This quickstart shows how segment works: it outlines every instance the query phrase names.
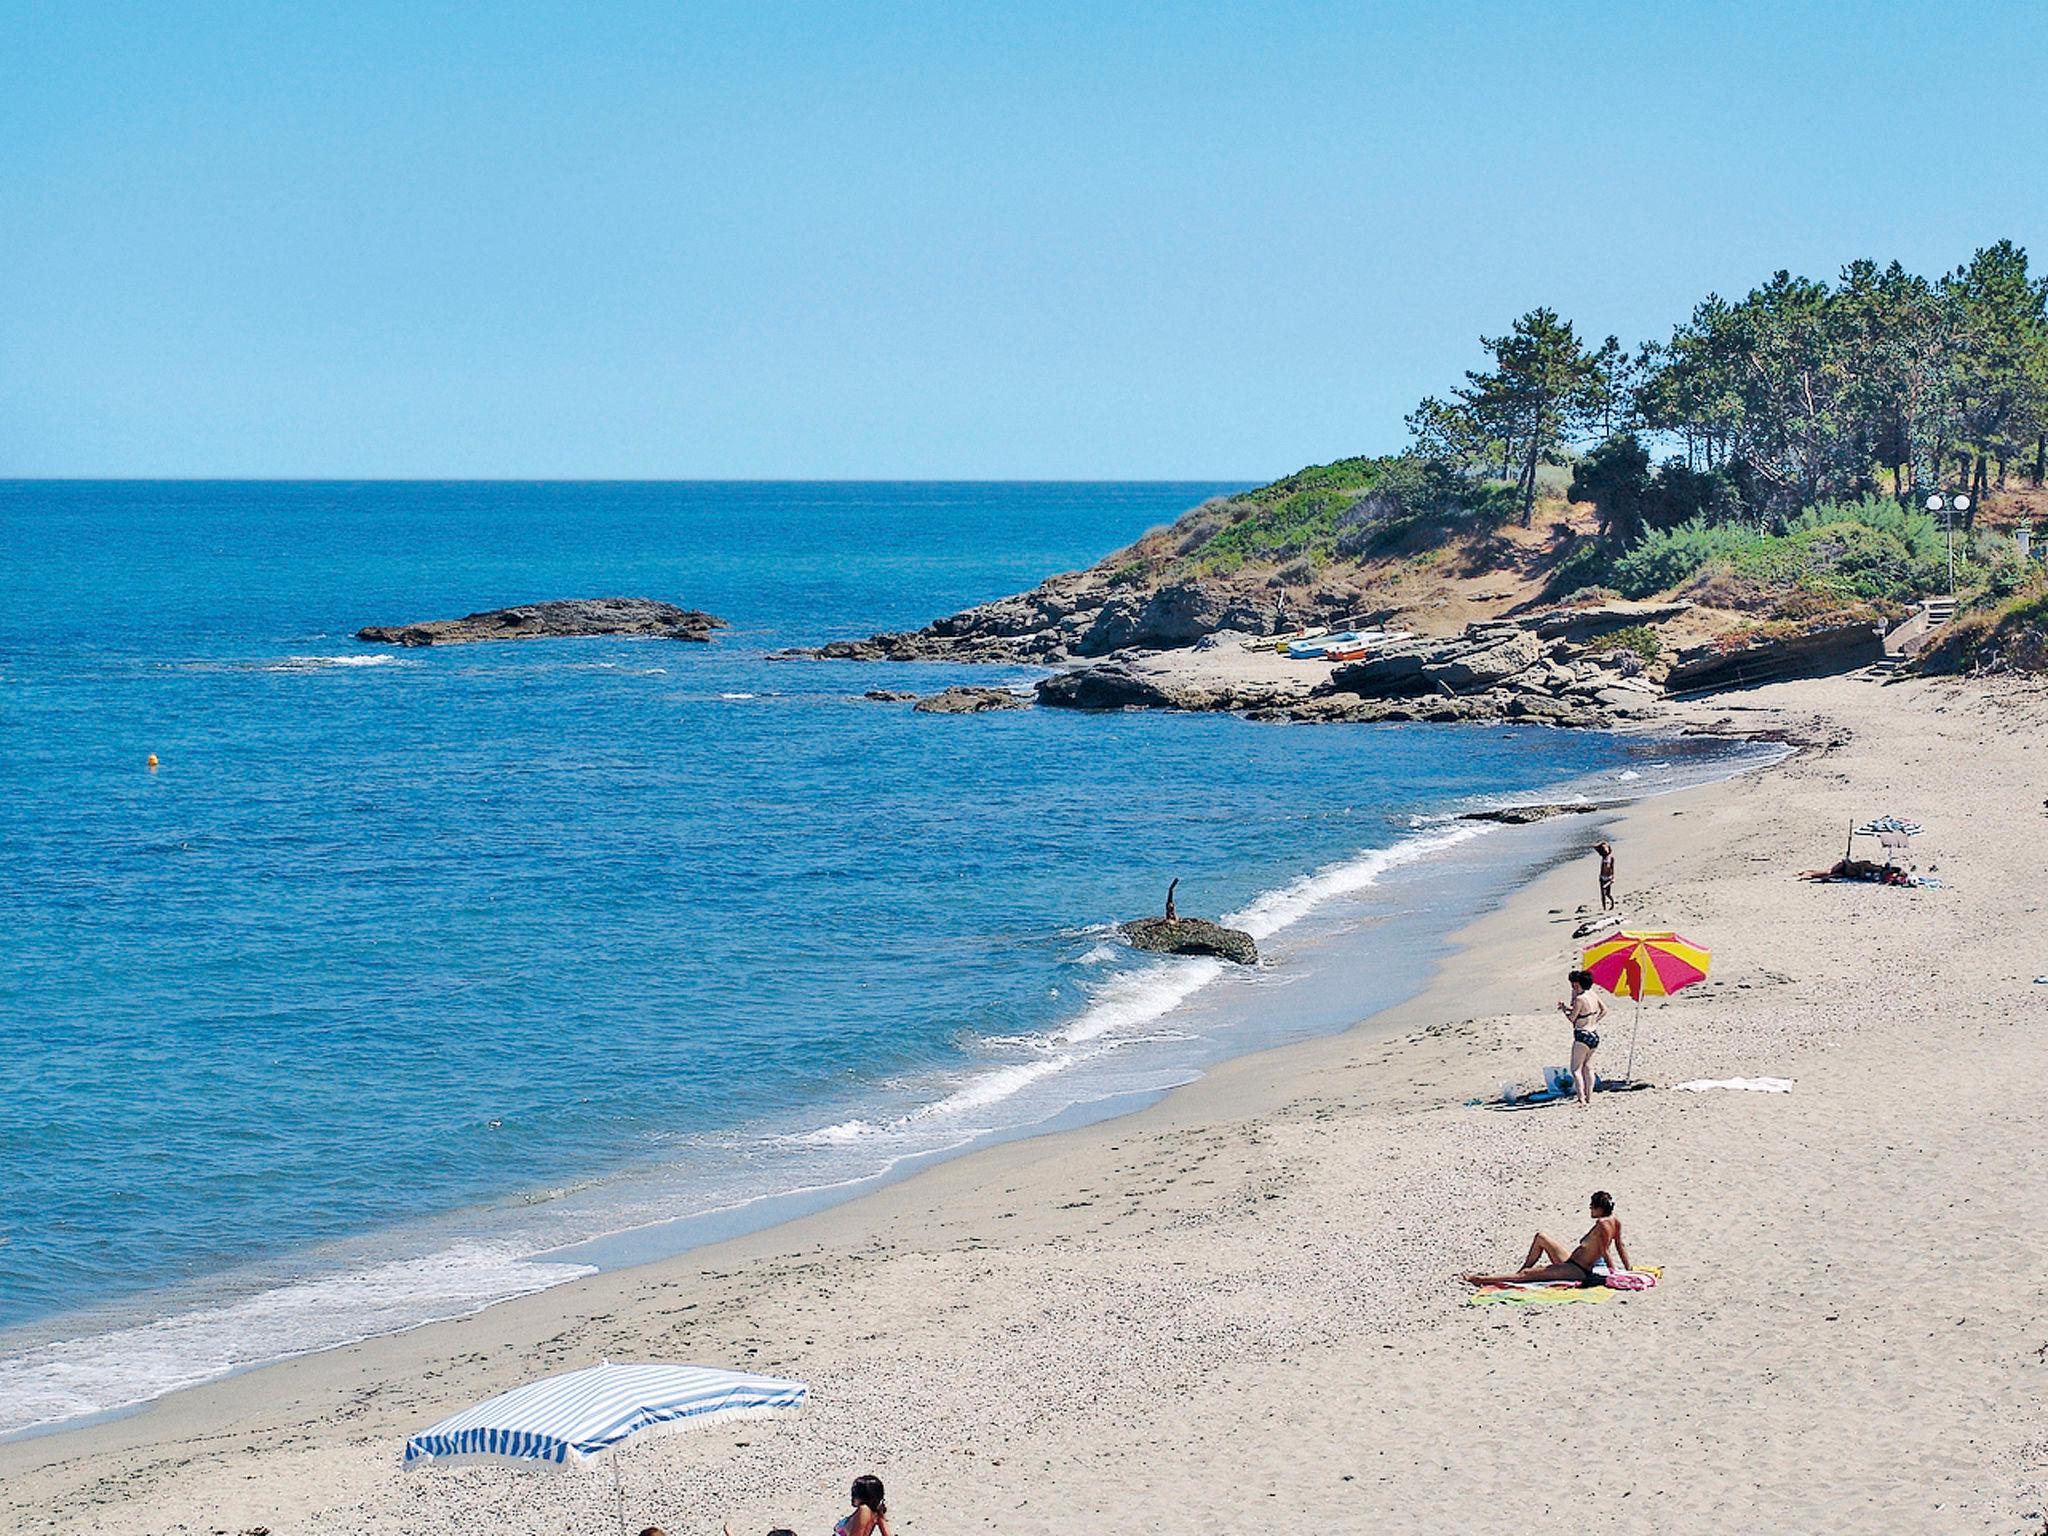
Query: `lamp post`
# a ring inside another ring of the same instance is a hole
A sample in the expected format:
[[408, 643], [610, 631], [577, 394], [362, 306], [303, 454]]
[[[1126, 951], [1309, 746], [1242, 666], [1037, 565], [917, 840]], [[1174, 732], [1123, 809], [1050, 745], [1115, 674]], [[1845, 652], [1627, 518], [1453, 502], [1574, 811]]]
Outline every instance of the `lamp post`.
[[1931, 512], [1942, 513], [1946, 535], [1949, 594], [1951, 598], [1955, 595], [1955, 570], [1953, 536], [1953, 514], [1967, 511], [1971, 504], [1970, 496], [1960, 493], [1945, 497], [1939, 493], [1928, 495], [1924, 506]]

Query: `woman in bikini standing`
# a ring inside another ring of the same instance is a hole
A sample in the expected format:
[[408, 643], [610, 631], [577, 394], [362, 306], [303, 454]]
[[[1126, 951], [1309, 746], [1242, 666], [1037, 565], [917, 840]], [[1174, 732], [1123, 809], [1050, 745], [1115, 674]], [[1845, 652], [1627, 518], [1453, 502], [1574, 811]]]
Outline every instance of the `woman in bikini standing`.
[[1593, 992], [1593, 977], [1586, 970], [1573, 970], [1568, 976], [1571, 992], [1570, 1000], [1560, 1000], [1557, 1007], [1566, 1017], [1572, 1028], [1571, 1070], [1577, 1086], [1578, 1103], [1582, 1108], [1590, 1105], [1594, 1088], [1594, 1074], [1590, 1062], [1601, 1041], [1597, 1027], [1604, 1019], [1606, 1009], [1603, 1001]]

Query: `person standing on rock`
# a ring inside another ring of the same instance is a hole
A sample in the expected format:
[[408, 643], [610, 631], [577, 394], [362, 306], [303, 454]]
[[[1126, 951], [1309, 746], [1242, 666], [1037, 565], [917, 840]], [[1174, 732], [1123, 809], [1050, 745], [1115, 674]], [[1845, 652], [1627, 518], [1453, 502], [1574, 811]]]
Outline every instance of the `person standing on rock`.
[[1613, 910], [1616, 904], [1614, 895], [1615, 859], [1611, 843], [1604, 840], [1595, 844], [1595, 850], [1600, 856], [1599, 876], [1600, 904], [1603, 911]]

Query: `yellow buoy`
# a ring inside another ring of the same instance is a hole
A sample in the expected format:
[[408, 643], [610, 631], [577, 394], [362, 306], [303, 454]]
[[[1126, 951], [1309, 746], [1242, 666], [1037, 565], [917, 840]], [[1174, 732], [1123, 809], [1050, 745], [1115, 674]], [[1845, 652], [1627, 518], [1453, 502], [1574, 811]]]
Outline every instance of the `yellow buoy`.
[[150, 753], [147, 758], [147, 767], [152, 771], [157, 769], [159, 765], [159, 761], [156, 754]]

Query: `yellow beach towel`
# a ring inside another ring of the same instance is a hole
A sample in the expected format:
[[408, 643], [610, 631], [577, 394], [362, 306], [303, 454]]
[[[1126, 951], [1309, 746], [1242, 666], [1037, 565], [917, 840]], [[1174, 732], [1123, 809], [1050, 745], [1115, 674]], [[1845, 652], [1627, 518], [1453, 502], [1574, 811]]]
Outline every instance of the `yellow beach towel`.
[[[1492, 1287], [1476, 1290], [1466, 1298], [1466, 1305], [1505, 1303], [1548, 1305], [1579, 1302], [1598, 1303], [1610, 1301], [1622, 1294], [1604, 1284], [1590, 1287], [1564, 1282], [1538, 1282], [1529, 1284]], [[1661, 1283], [1662, 1267], [1644, 1267], [1635, 1272], [1655, 1275]]]

